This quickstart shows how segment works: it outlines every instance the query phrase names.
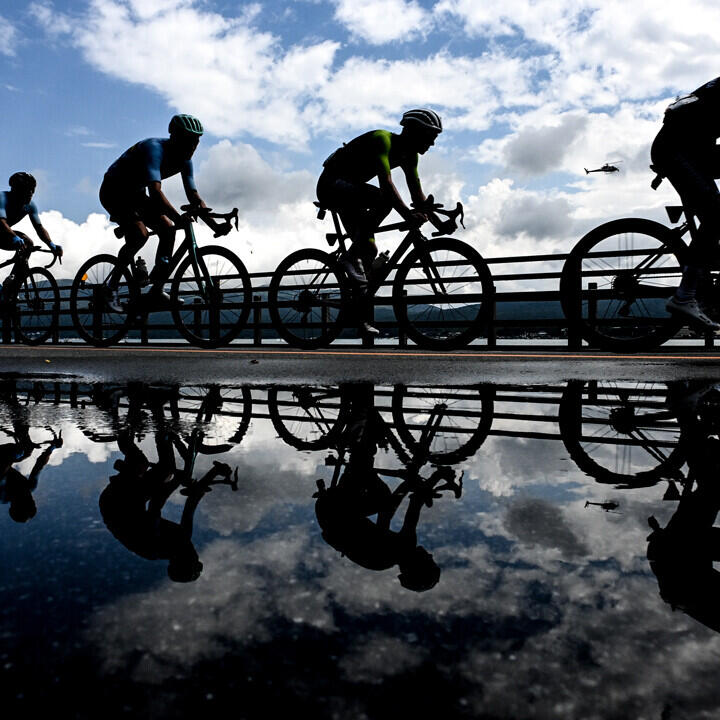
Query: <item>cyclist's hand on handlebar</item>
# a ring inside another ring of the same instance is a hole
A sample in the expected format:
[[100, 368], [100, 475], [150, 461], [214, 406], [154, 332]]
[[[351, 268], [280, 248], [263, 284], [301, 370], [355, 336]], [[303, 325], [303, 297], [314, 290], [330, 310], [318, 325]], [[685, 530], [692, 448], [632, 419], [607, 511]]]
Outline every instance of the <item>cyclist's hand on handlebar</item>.
[[59, 258], [62, 258], [63, 254], [63, 249], [61, 245], [53, 243], [50, 244], [50, 249], [53, 253], [53, 254]]
[[406, 221], [409, 226], [413, 228], [418, 228], [422, 226], [428, 219], [427, 215], [423, 212], [415, 210], [406, 217]]

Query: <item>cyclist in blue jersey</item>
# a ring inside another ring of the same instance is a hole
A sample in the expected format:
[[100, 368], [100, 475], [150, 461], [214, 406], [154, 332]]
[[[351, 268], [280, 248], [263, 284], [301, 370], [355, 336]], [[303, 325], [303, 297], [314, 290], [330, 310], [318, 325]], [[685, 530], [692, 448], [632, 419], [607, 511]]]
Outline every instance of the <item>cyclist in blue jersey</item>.
[[[402, 129], [400, 134], [382, 130], [370, 131], [356, 138], [334, 152], [324, 161], [322, 173], [317, 184], [317, 197], [323, 207], [338, 210], [342, 221], [352, 240], [351, 247], [341, 260], [341, 264], [364, 298], [367, 285], [367, 274], [377, 253], [374, 235], [377, 228], [393, 208], [408, 222], [418, 226], [429, 220], [439, 229], [455, 227], [450, 221], [444, 222], [435, 213], [421, 210], [426, 201], [418, 174], [418, 158], [432, 146], [443, 128], [440, 117], [432, 110], [419, 108], [405, 112], [400, 122]], [[403, 171], [414, 208], [407, 207], [392, 180], [391, 170], [398, 167]], [[377, 334], [378, 330], [366, 322], [359, 322], [360, 329], [369, 334]], [[375, 177], [378, 182], [378, 186], [369, 183]]]
[[[174, 234], [181, 221], [182, 215], [169, 201], [161, 189], [162, 180], [177, 174], [181, 175], [185, 193], [190, 204], [200, 208], [207, 207], [197, 191], [193, 175], [192, 157], [204, 131], [201, 122], [191, 115], [180, 114], [172, 117], [168, 129], [170, 138], [150, 138], [138, 142], [121, 155], [106, 171], [99, 193], [101, 203], [124, 233], [125, 243], [118, 253], [121, 265], [127, 265], [148, 240], [149, 229], [157, 232], [159, 241], [154, 266], [150, 274], [151, 288], [148, 294], [150, 304], [167, 305], [170, 299], [163, 287], [168, 278], [168, 263], [173, 251]], [[120, 277], [119, 270], [109, 283], [111, 294], [107, 304], [113, 311], [122, 312], [116, 292]], [[214, 231], [219, 227], [208, 217], [206, 221]]]
[[696, 300], [697, 287], [708, 275], [708, 265], [717, 254], [720, 237], [720, 194], [714, 179], [720, 177], [720, 150], [716, 143], [720, 133], [719, 111], [720, 107], [720, 78], [716, 78], [677, 100], [666, 109], [662, 127], [653, 142], [651, 152], [653, 167], [661, 176], [668, 178], [680, 196], [684, 206], [690, 208], [699, 218], [699, 243], [692, 242], [680, 285], [666, 307], [669, 312], [694, 321], [713, 331], [720, 331], [720, 324], [710, 318]]
[[32, 175], [26, 172], [17, 172], [9, 177], [10, 190], [0, 192], [0, 250], [16, 250], [24, 247], [32, 247], [33, 242], [27, 235], [12, 228], [13, 226], [28, 216], [38, 236], [48, 247], [55, 254], [62, 257], [63, 253], [62, 247], [53, 242], [40, 220], [37, 208], [32, 199], [36, 186], [36, 180]]

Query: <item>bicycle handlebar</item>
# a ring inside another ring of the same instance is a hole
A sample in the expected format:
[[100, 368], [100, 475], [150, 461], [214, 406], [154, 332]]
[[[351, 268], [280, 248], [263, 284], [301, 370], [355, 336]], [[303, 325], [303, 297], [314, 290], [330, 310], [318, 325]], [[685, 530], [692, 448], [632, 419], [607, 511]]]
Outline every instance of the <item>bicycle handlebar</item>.
[[52, 253], [53, 255], [53, 259], [49, 264], [44, 266], [47, 269], [51, 268], [55, 263], [58, 259], [62, 265], [62, 257], [54, 252], [53, 250], [36, 245], [33, 245], [28, 248], [22, 248], [18, 250], [18, 254], [23, 252], [29, 250], [28, 257], [30, 253], [37, 251], [39, 252]]
[[226, 235], [232, 230], [232, 225], [237, 231], [239, 228], [239, 213], [238, 208], [233, 208], [231, 212], [223, 213], [213, 212], [211, 208], [205, 208], [194, 205], [187, 204], [180, 207], [182, 213], [192, 220], [201, 219], [210, 226], [207, 219], [220, 219], [224, 221], [214, 233], [214, 237], [220, 237]]
[[[435, 203], [433, 195], [427, 195], [426, 202], [419, 205], [413, 204], [412, 207], [422, 212], [432, 212], [436, 214], [446, 216], [453, 226], [450, 232], [454, 231], [457, 227], [458, 221], [463, 228], [465, 228], [464, 221], [464, 209], [462, 204], [458, 201], [454, 209], [447, 211], [441, 203]], [[439, 230], [432, 233], [433, 237], [447, 233], [445, 229]]]

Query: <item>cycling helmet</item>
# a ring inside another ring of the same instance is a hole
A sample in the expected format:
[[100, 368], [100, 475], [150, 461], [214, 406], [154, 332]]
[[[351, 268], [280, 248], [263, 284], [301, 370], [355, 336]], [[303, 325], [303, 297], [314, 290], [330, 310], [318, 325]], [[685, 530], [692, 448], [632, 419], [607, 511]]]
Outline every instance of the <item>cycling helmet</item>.
[[441, 119], [438, 114], [431, 109], [413, 109], [404, 113], [400, 122], [401, 126], [415, 125], [420, 126], [426, 129], [432, 130], [438, 133], [442, 132], [442, 124]]
[[172, 117], [168, 127], [168, 130], [171, 135], [178, 133], [188, 135], [192, 135], [201, 136], [204, 132], [203, 127], [199, 120], [191, 115], [183, 114], [179, 114]]
[[29, 190], [34, 191], [36, 187], [36, 180], [32, 175], [26, 172], [16, 172], [9, 177], [9, 185], [12, 190], [24, 191]]

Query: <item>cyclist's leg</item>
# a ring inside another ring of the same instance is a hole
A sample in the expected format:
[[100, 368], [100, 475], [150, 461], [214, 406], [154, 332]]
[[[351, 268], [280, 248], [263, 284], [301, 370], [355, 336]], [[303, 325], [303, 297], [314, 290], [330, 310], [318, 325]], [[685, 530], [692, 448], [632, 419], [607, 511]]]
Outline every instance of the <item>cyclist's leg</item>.
[[352, 281], [353, 303], [357, 324], [363, 331], [374, 334], [378, 332], [368, 321], [372, 315], [372, 299], [367, 295], [368, 276], [377, 253], [375, 242], [375, 230], [392, 209], [391, 204], [382, 191], [375, 186], [364, 183], [354, 183], [341, 178], [332, 178], [323, 176], [318, 184], [318, 197], [325, 206], [337, 208], [344, 226], [352, 238], [351, 246], [345, 256], [340, 258], [340, 263]]
[[124, 233], [124, 242], [118, 253], [119, 264], [108, 281], [108, 287], [115, 292], [119, 284], [122, 268], [129, 266], [135, 254], [146, 244], [148, 237], [148, 230], [143, 215], [147, 198], [144, 193], [128, 193], [119, 188], [110, 187], [103, 183], [100, 189], [99, 198], [101, 203], [110, 216], [111, 220], [117, 223]]
[[692, 209], [700, 221], [697, 236], [691, 241], [687, 258], [687, 264], [683, 266], [682, 278], [673, 298], [668, 301], [668, 311], [685, 315], [713, 330], [720, 330], [720, 325], [707, 316], [696, 300], [698, 287], [709, 272], [708, 267], [712, 257], [716, 253], [720, 232], [720, 195], [714, 180], [715, 175], [720, 174], [715, 167], [713, 148], [669, 141], [661, 135], [652, 146], [652, 160], [661, 168], [680, 196], [684, 206]]

